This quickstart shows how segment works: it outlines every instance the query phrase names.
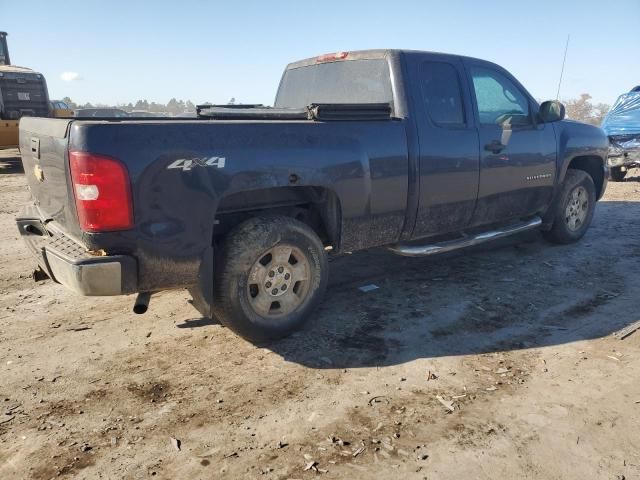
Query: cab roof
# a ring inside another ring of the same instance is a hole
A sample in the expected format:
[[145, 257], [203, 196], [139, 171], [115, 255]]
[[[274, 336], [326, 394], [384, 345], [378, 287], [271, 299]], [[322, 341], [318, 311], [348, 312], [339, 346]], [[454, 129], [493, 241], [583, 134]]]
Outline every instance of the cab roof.
[[370, 50], [347, 51], [338, 52], [325, 54], [296, 61], [287, 65], [287, 69], [292, 69], [324, 63], [328, 63], [342, 61], [368, 59], [381, 59], [390, 56], [397, 56], [403, 53], [412, 55], [416, 54], [427, 55], [431, 55], [439, 57], [462, 58], [475, 61], [490, 63], [492, 62], [481, 59], [459, 55], [439, 52], [414, 50], [408, 49], [368, 49]]

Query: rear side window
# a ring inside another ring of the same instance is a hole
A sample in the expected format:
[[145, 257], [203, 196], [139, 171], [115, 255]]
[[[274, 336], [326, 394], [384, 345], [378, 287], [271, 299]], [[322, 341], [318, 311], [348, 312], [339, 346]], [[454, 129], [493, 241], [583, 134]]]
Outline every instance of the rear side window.
[[458, 74], [454, 66], [448, 63], [436, 62], [424, 62], [422, 68], [422, 87], [425, 109], [432, 122], [438, 126], [445, 127], [459, 127], [465, 125], [464, 111], [462, 102], [461, 87]]
[[471, 72], [480, 122], [482, 124], [503, 125], [508, 123], [514, 125], [525, 125], [530, 123], [529, 102], [524, 93], [507, 77], [497, 71], [480, 67], [472, 67]]

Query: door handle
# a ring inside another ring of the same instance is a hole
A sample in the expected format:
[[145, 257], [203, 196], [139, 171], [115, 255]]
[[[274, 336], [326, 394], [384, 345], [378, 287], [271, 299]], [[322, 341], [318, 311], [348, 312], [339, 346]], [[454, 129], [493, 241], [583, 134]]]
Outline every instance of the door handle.
[[502, 150], [506, 148], [506, 145], [502, 144], [499, 140], [495, 140], [485, 145], [484, 149], [493, 153], [496, 154], [500, 153]]

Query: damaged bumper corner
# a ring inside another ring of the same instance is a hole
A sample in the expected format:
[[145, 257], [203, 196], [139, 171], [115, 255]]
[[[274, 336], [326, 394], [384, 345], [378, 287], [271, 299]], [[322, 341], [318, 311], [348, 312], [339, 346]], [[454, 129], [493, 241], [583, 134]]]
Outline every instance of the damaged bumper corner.
[[135, 260], [131, 257], [121, 255], [109, 257], [100, 257], [83, 261], [77, 261], [66, 258], [54, 249], [45, 249], [43, 253], [54, 280], [81, 295], [90, 296], [108, 296], [126, 294], [135, 292], [132, 273], [135, 273]]
[[640, 135], [621, 135], [617, 136], [610, 136], [609, 139], [610, 143], [607, 161], [608, 166], [613, 168], [620, 167], [625, 167], [630, 168], [640, 166]]
[[632, 151], [630, 152], [623, 152], [620, 154], [613, 155], [609, 154], [607, 161], [609, 168], [624, 167], [631, 168], [640, 166], [640, 151]]
[[45, 228], [39, 218], [27, 215], [20, 215], [16, 220], [19, 231], [28, 248], [35, 258], [40, 269], [38, 278], [43, 279], [45, 274], [56, 282], [81, 295], [88, 296], [108, 296], [135, 293], [137, 289], [137, 262], [135, 258], [127, 255], [115, 255], [97, 256], [89, 254], [83, 247], [62, 233], [50, 228]]

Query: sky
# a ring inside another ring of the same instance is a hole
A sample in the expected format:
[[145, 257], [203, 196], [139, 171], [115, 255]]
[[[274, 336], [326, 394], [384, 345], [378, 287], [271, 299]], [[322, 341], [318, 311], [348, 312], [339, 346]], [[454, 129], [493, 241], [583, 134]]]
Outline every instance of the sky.
[[568, 34], [570, 39], [560, 98], [573, 98], [583, 93], [591, 94], [594, 102], [613, 103], [618, 95], [640, 83], [640, 0], [578, 1], [505, 1], [491, 0], [409, 1], [347, 0], [299, 1], [109, 0], [0, 0], [0, 30], [7, 31], [12, 63], [35, 69], [45, 75], [52, 100], [68, 96], [77, 102], [120, 104], [145, 99], [165, 104], [171, 97], [196, 102], [226, 103], [232, 97], [240, 102], [272, 104], [282, 71], [288, 62], [329, 52], [377, 48], [402, 48], [446, 52], [492, 60], [509, 70], [540, 100], [555, 98]]

